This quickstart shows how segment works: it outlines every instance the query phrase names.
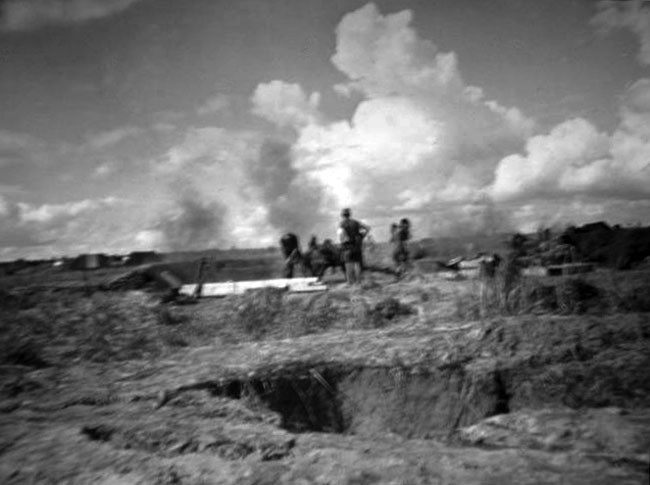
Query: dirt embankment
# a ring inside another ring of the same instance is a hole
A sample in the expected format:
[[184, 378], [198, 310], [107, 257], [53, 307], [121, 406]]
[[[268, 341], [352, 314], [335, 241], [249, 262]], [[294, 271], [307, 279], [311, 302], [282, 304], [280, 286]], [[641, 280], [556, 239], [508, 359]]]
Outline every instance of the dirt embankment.
[[[31, 347], [43, 360], [1, 366], [2, 391], [0, 405], [0, 483], [154, 483], [158, 484], [255, 483], [347, 483], [580, 484], [647, 483], [650, 415], [650, 313], [615, 313], [608, 315], [523, 315], [462, 322], [436, 316], [427, 310], [449, 297], [443, 286], [436, 293], [425, 285], [400, 283], [357, 290], [335, 289], [328, 296], [290, 297], [276, 294], [201, 302], [160, 317], [143, 295], [123, 295], [130, 306], [141, 308], [133, 315], [117, 308], [119, 295], [72, 304], [73, 315], [99, 308], [105, 315], [88, 323], [88, 331], [105, 339], [97, 342], [67, 326], [67, 339]], [[270, 326], [249, 335], [233, 334], [229, 326], [244, 324], [238, 318], [256, 319], [257, 324]], [[99, 332], [116, 318], [141, 326], [130, 339], [123, 324], [109, 326], [110, 333]], [[415, 310], [387, 312], [387, 294]], [[70, 309], [64, 305], [51, 315], [62, 326]], [[122, 348], [137, 349], [140, 338], [148, 352], [119, 352]], [[112, 350], [97, 360], [92, 353], [101, 347]], [[291, 333], [303, 319], [309, 331]], [[441, 301], [413, 297], [425, 291]], [[308, 320], [328, 312], [332, 321]], [[69, 347], [75, 342], [83, 342], [83, 353]], [[171, 345], [185, 332], [183, 347]], [[73, 362], [55, 358], [65, 350]], [[45, 327], [34, 320], [32, 332]], [[26, 315], [39, 316], [29, 307]]]

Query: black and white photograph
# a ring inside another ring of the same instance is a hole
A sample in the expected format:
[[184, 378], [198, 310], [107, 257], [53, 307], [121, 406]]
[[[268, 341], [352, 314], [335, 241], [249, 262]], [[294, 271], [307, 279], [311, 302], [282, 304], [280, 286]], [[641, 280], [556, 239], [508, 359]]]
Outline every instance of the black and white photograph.
[[0, 0], [0, 483], [94, 485], [527, 485], [650, 485], [650, 0]]

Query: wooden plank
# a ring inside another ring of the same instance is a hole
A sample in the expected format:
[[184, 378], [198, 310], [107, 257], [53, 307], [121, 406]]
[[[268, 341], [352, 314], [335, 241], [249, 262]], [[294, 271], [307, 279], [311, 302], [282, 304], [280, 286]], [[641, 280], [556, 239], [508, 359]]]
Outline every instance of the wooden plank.
[[[327, 290], [327, 286], [319, 283], [317, 277], [308, 277], [310, 278], [276, 279], [240, 281], [236, 281], [213, 283], [206, 283], [202, 285], [200, 297], [214, 297], [238, 294], [242, 294], [249, 290], [267, 288], [275, 288], [284, 289], [293, 292], [310, 292]], [[193, 295], [197, 289], [197, 284], [188, 284], [182, 286], [180, 290], [180, 294]]]

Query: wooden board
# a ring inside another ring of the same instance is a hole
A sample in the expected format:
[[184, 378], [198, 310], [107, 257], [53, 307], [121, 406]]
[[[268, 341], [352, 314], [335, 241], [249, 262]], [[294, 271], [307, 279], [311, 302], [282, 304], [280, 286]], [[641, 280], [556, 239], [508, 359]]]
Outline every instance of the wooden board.
[[[203, 283], [201, 290], [200, 297], [214, 297], [238, 294], [242, 294], [249, 290], [267, 288], [274, 288], [285, 289], [291, 292], [308, 292], [323, 291], [327, 290], [327, 286], [320, 283], [316, 277], [308, 277], [310, 278], [275, 279], [225, 282], [215, 283]], [[180, 287], [180, 293], [187, 295], [194, 295], [197, 285], [195, 284], [187, 284]]]

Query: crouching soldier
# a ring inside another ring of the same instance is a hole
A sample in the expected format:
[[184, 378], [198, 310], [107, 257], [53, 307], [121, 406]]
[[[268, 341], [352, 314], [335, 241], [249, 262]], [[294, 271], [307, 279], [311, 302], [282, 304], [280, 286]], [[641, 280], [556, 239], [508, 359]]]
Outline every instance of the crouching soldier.
[[321, 279], [329, 268], [333, 268], [334, 272], [338, 267], [345, 275], [345, 267], [342, 258], [341, 250], [333, 243], [331, 239], [325, 239], [318, 251], [321, 260], [319, 265], [315, 268], [314, 275]]
[[300, 249], [298, 237], [292, 233], [285, 233], [280, 240], [280, 244], [284, 260], [284, 264], [283, 277], [288, 278], [293, 278], [295, 265], [302, 261], [302, 256]]

